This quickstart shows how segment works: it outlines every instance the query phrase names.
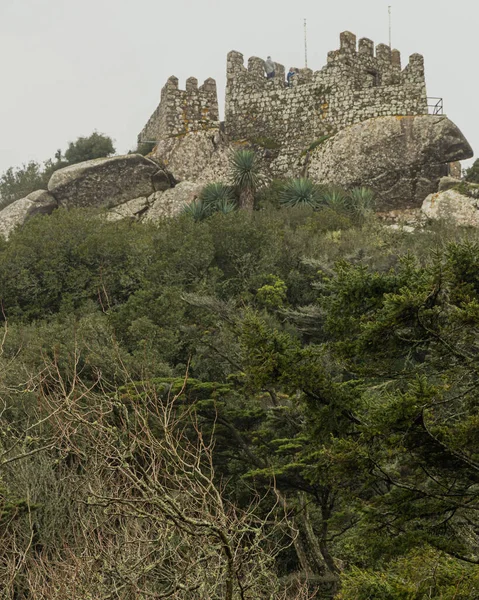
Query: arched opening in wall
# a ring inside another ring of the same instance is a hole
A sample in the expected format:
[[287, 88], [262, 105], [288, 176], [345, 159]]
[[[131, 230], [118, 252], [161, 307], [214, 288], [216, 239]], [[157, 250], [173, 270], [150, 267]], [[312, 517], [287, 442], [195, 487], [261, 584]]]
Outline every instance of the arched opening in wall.
[[378, 71], [374, 70], [369, 70], [366, 72], [368, 84], [368, 87], [378, 87], [380, 84], [380, 74]]

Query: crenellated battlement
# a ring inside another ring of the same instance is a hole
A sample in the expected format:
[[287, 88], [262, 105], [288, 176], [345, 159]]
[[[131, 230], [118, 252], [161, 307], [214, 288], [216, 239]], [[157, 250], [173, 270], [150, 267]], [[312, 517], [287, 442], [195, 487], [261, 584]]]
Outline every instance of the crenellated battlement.
[[[355, 123], [377, 116], [412, 115], [428, 114], [423, 57], [414, 53], [406, 66], [402, 69], [400, 52], [384, 44], [375, 45], [372, 40], [365, 38], [358, 39], [351, 31], [340, 34], [340, 48], [328, 53], [327, 62], [321, 70], [297, 69], [290, 86], [286, 86], [284, 65], [276, 63], [275, 78], [266, 79], [263, 59], [253, 56], [246, 61], [241, 52], [231, 51], [227, 57], [227, 71], [225, 113], [225, 131], [231, 140], [266, 138], [281, 146], [282, 154], [297, 155], [317, 140]], [[216, 84], [213, 79], [207, 79], [200, 87], [195, 77], [188, 78], [184, 90], [180, 90], [177, 77], [170, 77], [162, 90], [160, 104], [139, 136], [139, 140], [157, 140], [218, 126], [218, 106]]]
[[[245, 59], [242, 53], [235, 51], [231, 51], [227, 57], [227, 87], [226, 92], [232, 88], [237, 86], [253, 90], [268, 90], [272, 88], [283, 89], [285, 85], [286, 69], [281, 63], [275, 62], [275, 78], [268, 80], [265, 78], [264, 60], [254, 56], [249, 58], [246, 67], [244, 63]], [[294, 81], [294, 85], [310, 82], [312, 78], [313, 70], [306, 68], [296, 68], [297, 75]]]
[[281, 145], [285, 152], [294, 154], [306, 148], [316, 140], [353, 124], [376, 116], [415, 115], [427, 113], [427, 102], [423, 56], [416, 54], [412, 55], [406, 67], [402, 69], [400, 52], [384, 44], [375, 45], [373, 41], [366, 38], [358, 40], [352, 32], [343, 32], [340, 36], [340, 48], [328, 53], [327, 63], [321, 70], [297, 69], [290, 86], [285, 86], [285, 67], [276, 62], [276, 73], [274, 79], [266, 79], [264, 72], [264, 61], [256, 57], [250, 58], [245, 67], [243, 54], [233, 51], [228, 54], [225, 117], [225, 129], [231, 139], [267, 138]]
[[161, 90], [160, 103], [138, 137], [138, 141], [156, 141], [170, 137], [185, 134], [192, 131], [203, 130], [218, 126], [219, 117], [218, 106], [217, 89], [215, 79], [207, 78], [202, 85], [198, 87], [198, 80], [193, 77], [187, 78], [184, 91], [179, 88], [179, 79], [172, 75]]
[[351, 84], [357, 88], [405, 84], [415, 81], [424, 85], [424, 61], [422, 56], [418, 54], [412, 55], [408, 64], [403, 71], [401, 67], [401, 55], [398, 49], [391, 49], [388, 45], [382, 44], [374, 45], [373, 41], [367, 38], [361, 38], [358, 43], [354, 34], [350, 32], [343, 32], [340, 36], [340, 49], [328, 53], [328, 62], [321, 72], [326, 73], [330, 71], [341, 71], [345, 79], [349, 79]]
[[[343, 32], [340, 36], [340, 48], [328, 53], [327, 64], [319, 71], [314, 72], [310, 69], [294, 68], [297, 74], [293, 81], [293, 86], [326, 79], [336, 75], [349, 85], [357, 89], [382, 86], [407, 84], [414, 81], [424, 85], [424, 60], [420, 54], [412, 54], [409, 63], [403, 71], [401, 67], [401, 55], [399, 51], [384, 44], [375, 45], [373, 41], [367, 38], [361, 38], [358, 43], [355, 35], [350, 32]], [[286, 68], [281, 64], [276, 62], [276, 74], [274, 79], [270, 80], [265, 79], [264, 60], [254, 56], [249, 58], [245, 67], [245, 58], [240, 52], [232, 51], [227, 56], [227, 92], [233, 88], [241, 88], [245, 90], [269, 90], [284, 87]]]

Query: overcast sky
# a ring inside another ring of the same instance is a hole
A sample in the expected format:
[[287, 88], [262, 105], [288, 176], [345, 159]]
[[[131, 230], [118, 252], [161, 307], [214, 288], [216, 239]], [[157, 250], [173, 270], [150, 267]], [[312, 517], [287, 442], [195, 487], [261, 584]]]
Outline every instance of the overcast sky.
[[479, 22], [479, 1], [473, 0], [245, 0], [0, 0], [0, 61], [2, 80], [0, 99], [0, 172], [33, 159], [43, 161], [79, 136], [88, 135], [95, 129], [112, 137], [119, 153], [135, 147], [137, 135], [158, 103], [161, 88], [171, 74], [179, 77], [181, 89], [187, 77], [195, 75], [201, 82], [210, 76], [217, 80], [221, 107], [224, 99], [226, 55], [232, 49], [242, 52], [246, 57], [272, 55], [273, 59], [287, 66], [304, 66], [304, 17], [308, 25], [308, 66], [318, 71], [326, 62], [327, 52], [339, 47], [339, 32], [348, 30], [379, 43], [388, 43], [388, 5], [392, 6], [393, 22], [392, 45], [401, 51], [404, 67], [410, 54], [418, 52], [425, 56], [428, 96], [443, 96], [447, 115], [459, 126], [474, 148], [479, 150], [479, 87], [477, 30]]

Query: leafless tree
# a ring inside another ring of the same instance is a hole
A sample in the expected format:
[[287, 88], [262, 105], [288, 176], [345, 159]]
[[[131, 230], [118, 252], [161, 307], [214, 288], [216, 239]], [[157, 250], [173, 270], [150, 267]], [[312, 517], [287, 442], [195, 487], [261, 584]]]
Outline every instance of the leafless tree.
[[276, 556], [285, 543], [291, 543], [290, 533], [292, 529], [279, 500], [271, 503], [267, 514], [259, 510], [263, 500], [259, 497], [245, 509], [240, 509], [228, 501], [216, 476], [213, 461], [213, 437], [205, 438], [196, 420], [195, 406], [185, 406], [180, 400], [181, 394], [163, 399], [151, 388], [132, 384], [121, 390], [109, 389], [99, 377], [93, 384], [84, 385], [74, 367], [68, 382], [54, 362], [50, 362], [30, 386], [38, 400], [38, 416], [32, 427], [45, 435], [46, 444], [37, 443], [31, 450], [16, 454], [16, 461], [11, 461], [14, 445], [3, 451], [3, 468], [12, 468], [14, 462], [41, 465], [40, 455], [49, 455], [48, 468], [61, 483], [63, 496], [68, 498], [68, 522], [54, 547], [36, 541], [33, 498], [25, 499], [21, 528], [13, 518], [0, 529], [9, 541], [0, 552], [0, 574], [5, 587], [0, 596], [2, 600], [25, 597], [32, 600], [129, 599], [216, 600], [305, 599], [310, 597], [306, 587], [297, 582], [288, 589], [280, 585], [275, 566]]

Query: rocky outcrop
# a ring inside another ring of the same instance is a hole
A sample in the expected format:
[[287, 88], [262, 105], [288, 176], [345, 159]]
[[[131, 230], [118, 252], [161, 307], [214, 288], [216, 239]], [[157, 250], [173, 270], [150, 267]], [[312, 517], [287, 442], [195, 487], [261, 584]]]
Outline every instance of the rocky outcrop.
[[457, 186], [461, 184], [461, 180], [450, 176], [445, 176], [440, 179], [438, 186], [438, 190], [439, 192], [446, 191]]
[[46, 190], [39, 190], [30, 194], [26, 197], [18, 200], [12, 203], [0, 211], [0, 234], [7, 238], [16, 226], [25, 224], [30, 219], [34, 216], [41, 214], [51, 214], [57, 207], [57, 203], [54, 197]]
[[[421, 211], [425, 217], [431, 220], [445, 220], [460, 226], [479, 227], [479, 198], [470, 196], [465, 188], [463, 193], [457, 189], [450, 189], [429, 195], [425, 200], [422, 206]], [[477, 190], [479, 197], [479, 186]]]
[[311, 152], [308, 174], [314, 181], [346, 187], [365, 186], [372, 188], [377, 196], [378, 208], [385, 210], [418, 207], [429, 194], [437, 191], [439, 179], [447, 173], [448, 163], [469, 158], [473, 155], [471, 147], [459, 129], [445, 116], [424, 115], [399, 117], [378, 117], [359, 123], [341, 131]]
[[149, 198], [150, 207], [143, 217], [143, 221], [150, 221], [154, 222], [166, 218], [172, 217], [181, 212], [185, 205], [190, 203], [199, 196], [203, 185], [187, 181], [183, 181], [176, 185], [175, 187], [164, 192], [157, 192]]
[[172, 185], [170, 176], [153, 161], [138, 154], [97, 159], [73, 165], [57, 171], [52, 176], [47, 187], [54, 196], [60, 206], [69, 207], [111, 207], [119, 205], [139, 197], [147, 197], [158, 190], [164, 190]]
[[156, 147], [154, 153], [155, 157], [170, 170], [179, 181], [195, 181], [199, 183], [207, 183], [219, 181], [227, 182], [229, 178], [229, 160], [232, 150], [218, 129], [203, 131], [196, 131], [161, 140]]
[[[140, 197], [117, 206], [108, 211], [107, 216], [107, 220], [111, 221], [115, 221], [123, 219], [130, 219], [139, 220], [148, 210], [150, 206], [149, 198], [144, 197]], [[156, 193], [161, 194], [161, 191]]]

